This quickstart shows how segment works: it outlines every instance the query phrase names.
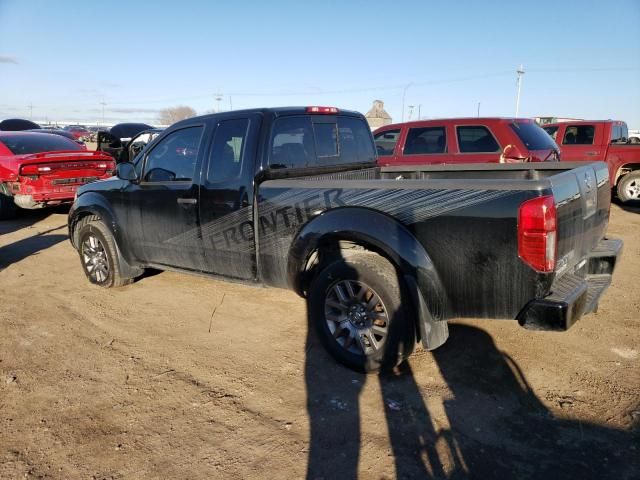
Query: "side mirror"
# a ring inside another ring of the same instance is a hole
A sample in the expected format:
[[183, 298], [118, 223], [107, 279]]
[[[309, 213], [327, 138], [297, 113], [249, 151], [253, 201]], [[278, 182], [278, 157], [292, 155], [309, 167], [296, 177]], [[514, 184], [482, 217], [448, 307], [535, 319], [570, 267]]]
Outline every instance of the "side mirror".
[[138, 180], [134, 165], [129, 162], [125, 162], [117, 164], [116, 169], [116, 176], [121, 179], [133, 182]]

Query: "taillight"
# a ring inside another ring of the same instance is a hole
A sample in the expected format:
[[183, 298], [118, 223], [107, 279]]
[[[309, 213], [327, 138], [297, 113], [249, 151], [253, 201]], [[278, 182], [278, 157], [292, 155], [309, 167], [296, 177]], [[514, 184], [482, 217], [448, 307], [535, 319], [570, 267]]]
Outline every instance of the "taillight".
[[48, 174], [57, 171], [69, 170], [88, 169], [109, 170], [113, 170], [115, 166], [114, 162], [110, 161], [85, 161], [77, 162], [73, 161], [71, 162], [60, 162], [45, 164], [33, 164], [25, 165], [20, 168], [20, 175], [28, 176]]
[[327, 114], [337, 114], [339, 110], [335, 107], [319, 106], [310, 106], [306, 107], [306, 113]]
[[535, 270], [542, 273], [553, 272], [555, 268], [557, 247], [557, 214], [553, 196], [543, 196], [523, 202], [519, 208], [518, 223], [518, 252], [521, 259]]

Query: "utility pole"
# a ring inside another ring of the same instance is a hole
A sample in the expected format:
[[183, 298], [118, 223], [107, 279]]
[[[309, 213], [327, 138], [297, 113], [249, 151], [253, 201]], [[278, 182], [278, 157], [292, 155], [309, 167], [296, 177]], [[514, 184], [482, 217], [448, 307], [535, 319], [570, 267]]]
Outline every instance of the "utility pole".
[[408, 106], [409, 110], [408, 120], [410, 121], [412, 118], [413, 112], [415, 107], [414, 105], [410, 105]]
[[478, 102], [477, 105], [477, 117], [480, 117], [480, 108], [481, 102]]
[[418, 120], [422, 119], [421, 118], [421, 104], [419, 104], [418, 107]]
[[105, 122], [105, 109], [106, 103], [103, 98], [103, 100], [99, 103], [102, 107], [102, 126], [104, 126]]
[[217, 101], [217, 108], [216, 113], [219, 113], [221, 110], [220, 106], [223, 98], [223, 94], [222, 93], [218, 93], [214, 96], [216, 103]]
[[230, 94], [229, 97], [229, 110], [231, 111], [233, 110], [232, 103], [232, 98]]
[[522, 78], [525, 72], [522, 63], [519, 68], [518, 68], [516, 72], [517, 74], [517, 90], [516, 109], [516, 114], [515, 112], [516, 119], [519, 115], [519, 108], [521, 92]]
[[31, 102], [28, 106], [28, 107], [30, 111], [30, 117], [29, 117], [31, 121], [33, 118], [32, 114], [33, 112], [33, 105]]
[[405, 86], [403, 90], [402, 103], [402, 122], [404, 122], [405, 104], [405, 100], [407, 89], [413, 84], [410, 82]]

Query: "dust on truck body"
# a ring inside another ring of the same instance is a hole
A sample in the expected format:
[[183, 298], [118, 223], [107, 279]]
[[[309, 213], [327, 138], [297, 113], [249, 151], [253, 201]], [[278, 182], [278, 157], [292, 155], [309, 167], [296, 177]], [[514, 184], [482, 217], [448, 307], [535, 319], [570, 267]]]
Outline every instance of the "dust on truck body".
[[444, 344], [448, 336], [447, 320], [456, 317], [515, 319], [527, 329], [566, 330], [583, 315], [594, 310], [610, 279], [623, 243], [605, 237], [610, 205], [607, 169], [603, 163], [485, 164], [408, 167], [378, 167], [372, 136], [362, 115], [329, 107], [294, 107], [227, 112], [185, 120], [168, 128], [131, 163], [118, 164], [116, 177], [82, 187], [69, 215], [70, 239], [78, 250], [85, 273], [91, 282], [106, 287], [128, 284], [148, 267], [172, 269], [291, 289], [307, 299], [310, 318], [326, 348], [342, 363], [364, 372], [396, 364], [411, 353], [417, 339], [429, 350]]

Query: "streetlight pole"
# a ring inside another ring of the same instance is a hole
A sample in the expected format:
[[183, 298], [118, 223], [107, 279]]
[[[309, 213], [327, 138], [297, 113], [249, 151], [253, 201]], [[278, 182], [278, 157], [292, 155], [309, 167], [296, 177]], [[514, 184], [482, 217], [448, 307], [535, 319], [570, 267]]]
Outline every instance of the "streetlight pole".
[[106, 103], [103, 98], [103, 100], [100, 103], [100, 104], [102, 107], [102, 126], [104, 126], [105, 122], [105, 107]]
[[405, 104], [405, 100], [407, 89], [413, 84], [410, 82], [405, 86], [403, 90], [402, 103], [402, 122], [404, 122]]
[[516, 110], [515, 117], [517, 118], [519, 115], [519, 108], [521, 92], [522, 78], [525, 72], [523, 68], [523, 67], [522, 63], [519, 68], [518, 68], [516, 72], [517, 74], [517, 89]]

